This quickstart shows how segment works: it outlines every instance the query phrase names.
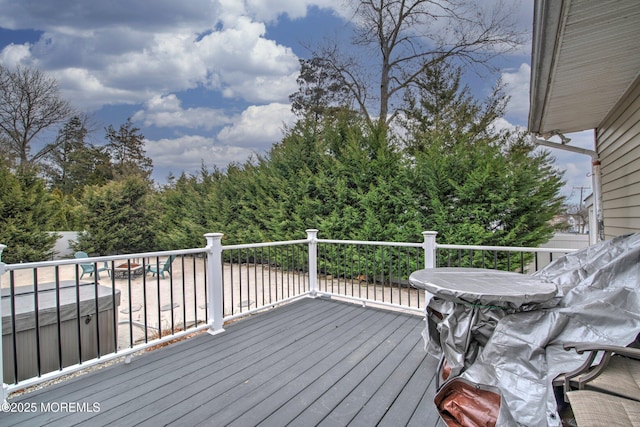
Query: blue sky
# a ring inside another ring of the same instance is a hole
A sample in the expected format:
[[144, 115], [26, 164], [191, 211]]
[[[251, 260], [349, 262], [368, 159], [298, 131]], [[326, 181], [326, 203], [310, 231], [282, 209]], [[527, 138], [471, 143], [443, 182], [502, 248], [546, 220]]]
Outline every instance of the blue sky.
[[[275, 143], [281, 140], [283, 126], [293, 121], [287, 97], [297, 89], [298, 59], [310, 55], [305, 47], [321, 42], [324, 37], [348, 33], [350, 14], [344, 0], [193, 0], [179, 2], [172, 0], [114, 0], [107, 2], [72, 0], [0, 0], [0, 63], [9, 67], [19, 64], [38, 68], [57, 79], [63, 96], [79, 110], [93, 115], [97, 130], [92, 137], [94, 143], [103, 143], [105, 126], [119, 127], [130, 116], [145, 136], [147, 155], [154, 160], [154, 179], [162, 184], [169, 173], [197, 173], [202, 163], [223, 168], [231, 162], [243, 162], [253, 153], [264, 153]], [[512, 99], [506, 116], [499, 126], [527, 126], [530, 48], [528, 43], [517, 52], [499, 58], [500, 74], [479, 77], [469, 72], [469, 84], [480, 99], [489, 91], [498, 76], [502, 78]], [[566, 186], [563, 192], [576, 204], [580, 192], [573, 187], [590, 187], [589, 157], [553, 150], [558, 167], [565, 171]], [[531, 31], [533, 0], [512, 0], [518, 8], [517, 19], [523, 28]], [[593, 149], [592, 131], [572, 135], [572, 145]]]

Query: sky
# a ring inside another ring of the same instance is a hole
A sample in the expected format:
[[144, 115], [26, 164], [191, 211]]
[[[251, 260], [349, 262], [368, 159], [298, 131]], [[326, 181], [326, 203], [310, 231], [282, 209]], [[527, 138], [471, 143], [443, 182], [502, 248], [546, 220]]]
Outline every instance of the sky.
[[[78, 110], [90, 114], [97, 126], [91, 142], [98, 144], [104, 143], [104, 128], [110, 125], [117, 129], [130, 117], [146, 139], [146, 153], [154, 162], [153, 180], [164, 184], [169, 174], [198, 173], [202, 164], [223, 169], [231, 162], [244, 162], [254, 153], [263, 154], [282, 139], [284, 128], [294, 121], [287, 98], [295, 91], [300, 59], [310, 57], [309, 47], [334, 34], [349, 34], [350, 16], [345, 0], [191, 0], [179, 2], [174, 0], [112, 0], [108, 2], [73, 0], [0, 0], [0, 63], [7, 67], [20, 65], [38, 68], [57, 80], [62, 95]], [[526, 127], [529, 106], [530, 42], [514, 53], [500, 57], [496, 63], [500, 70], [498, 74], [480, 77], [470, 72], [468, 81], [474, 94], [480, 99], [488, 94], [498, 77], [502, 78], [511, 101], [505, 116], [497, 125], [507, 127]], [[567, 182], [563, 190], [570, 203], [578, 204], [581, 191], [585, 198], [591, 191], [590, 157], [554, 149], [552, 153]], [[517, 19], [524, 29], [531, 32], [534, 0], [510, 0], [517, 8]], [[571, 134], [572, 145], [593, 149], [593, 131]]]

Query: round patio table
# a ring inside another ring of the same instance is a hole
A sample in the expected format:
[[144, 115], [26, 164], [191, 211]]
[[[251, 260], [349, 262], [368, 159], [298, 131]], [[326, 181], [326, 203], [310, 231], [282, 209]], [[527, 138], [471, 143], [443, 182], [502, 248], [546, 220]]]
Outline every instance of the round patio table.
[[[423, 289], [435, 297], [430, 299], [427, 308], [427, 329], [424, 338], [434, 342], [430, 344], [427, 340], [427, 347], [442, 350], [437, 383], [439, 389], [440, 380], [452, 375], [459, 375], [468, 365], [474, 361], [480, 349], [492, 333], [499, 319], [505, 315], [519, 311], [535, 309], [537, 304], [543, 303], [553, 298], [557, 292], [557, 285], [525, 274], [495, 270], [474, 268], [430, 268], [413, 272], [408, 279], [415, 288]], [[445, 361], [451, 374], [441, 375]]]
[[532, 276], [514, 272], [508, 272], [497, 270], [474, 268], [432, 268], [415, 271], [410, 276], [409, 280], [412, 285], [418, 288], [423, 289], [440, 298], [457, 303], [477, 305], [492, 305], [517, 309], [527, 304], [544, 302], [554, 297], [558, 291], [556, 285]]

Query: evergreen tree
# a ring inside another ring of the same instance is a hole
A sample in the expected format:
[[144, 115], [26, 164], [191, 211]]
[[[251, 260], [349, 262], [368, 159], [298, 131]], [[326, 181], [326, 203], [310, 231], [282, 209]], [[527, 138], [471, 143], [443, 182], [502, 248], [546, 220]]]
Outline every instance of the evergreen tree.
[[106, 130], [106, 138], [108, 142], [106, 146], [107, 150], [111, 157], [114, 171], [114, 176], [119, 179], [133, 175], [138, 175], [148, 180], [153, 170], [153, 162], [146, 154], [144, 147], [145, 142], [144, 135], [140, 133], [140, 128], [134, 127], [130, 117], [126, 122], [120, 126], [118, 132], [110, 124]]
[[86, 126], [86, 120], [74, 115], [60, 130], [57, 136], [55, 146], [49, 153], [47, 157], [48, 161], [44, 169], [52, 188], [59, 190], [64, 195], [73, 195], [79, 198], [85, 185], [102, 185], [113, 178], [109, 156], [105, 148], [91, 145], [86, 140], [89, 131]]
[[61, 231], [69, 231], [82, 230], [84, 217], [84, 209], [80, 202], [72, 195], [64, 194], [58, 189], [53, 189], [51, 192], [52, 206], [53, 208], [51, 213], [52, 219], [52, 226], [54, 230]]
[[73, 245], [75, 250], [81, 250], [94, 255], [108, 255], [151, 251], [157, 248], [155, 240], [158, 230], [157, 223], [152, 211], [148, 205], [148, 197], [150, 193], [150, 184], [141, 177], [133, 175], [117, 181], [112, 181], [102, 186], [87, 186], [81, 202], [85, 208], [85, 231], [80, 235], [77, 243]]
[[523, 135], [507, 131], [498, 132], [492, 124], [502, 115], [507, 100], [498, 87], [483, 104], [470, 96], [467, 87], [460, 86], [460, 71], [441, 64], [426, 72], [418, 91], [409, 100], [405, 124], [407, 131], [406, 150], [414, 159], [412, 187], [426, 226], [439, 232], [439, 240], [444, 243], [519, 246], [535, 246], [548, 240], [554, 231], [549, 221], [560, 211], [562, 199], [559, 195], [563, 176], [553, 166], [553, 160], [546, 151], [536, 151], [536, 147], [526, 143]]
[[214, 212], [209, 223], [209, 229], [223, 230], [230, 242], [246, 242], [296, 239], [301, 237], [301, 230], [317, 227], [325, 205], [321, 201], [321, 193], [324, 189], [322, 161], [323, 151], [320, 147], [322, 139], [317, 133], [314, 120], [304, 120], [288, 133], [281, 143], [274, 145], [266, 156], [258, 156], [242, 164], [233, 164], [228, 167], [224, 175], [220, 175], [214, 186], [215, 190], [209, 194], [208, 201], [210, 211]]
[[177, 180], [172, 180], [161, 191], [154, 195], [154, 208], [162, 226], [163, 233], [159, 233], [155, 238], [159, 249], [164, 250], [202, 246], [204, 241], [204, 234], [211, 231], [208, 227], [210, 214], [218, 211], [213, 204], [210, 208], [208, 204], [214, 192], [213, 185], [220, 174], [216, 169], [212, 174], [203, 166], [198, 176], [189, 176], [183, 173]]
[[43, 181], [32, 168], [22, 167], [15, 176], [4, 161], [0, 161], [0, 226], [0, 243], [7, 245], [2, 258], [5, 263], [44, 261], [50, 259], [53, 255], [53, 248], [58, 237], [54, 232], [54, 218], [56, 211], [52, 198], [46, 189]]
[[330, 214], [322, 219], [321, 229], [335, 238], [349, 238], [357, 240], [414, 240], [420, 237], [420, 224], [415, 211], [409, 208], [413, 205], [407, 180], [408, 176], [402, 152], [393, 144], [388, 143], [384, 128], [371, 131], [363, 123], [351, 122], [342, 123], [325, 133], [325, 137], [330, 146], [330, 158], [325, 166], [328, 181], [335, 184], [324, 189], [330, 193], [324, 196], [331, 208]]
[[407, 183], [407, 175], [402, 153], [385, 141], [383, 132], [371, 133], [363, 121], [347, 112], [325, 119], [324, 124], [318, 128], [315, 117], [300, 121], [267, 155], [241, 165], [231, 165], [215, 191], [215, 219], [210, 228], [225, 230], [225, 234], [234, 242], [283, 240], [299, 238], [301, 231], [307, 228], [320, 228], [324, 236], [329, 238], [352, 239], [392, 240], [411, 236], [413, 240], [420, 238], [420, 225], [415, 210], [407, 209], [411, 195]]

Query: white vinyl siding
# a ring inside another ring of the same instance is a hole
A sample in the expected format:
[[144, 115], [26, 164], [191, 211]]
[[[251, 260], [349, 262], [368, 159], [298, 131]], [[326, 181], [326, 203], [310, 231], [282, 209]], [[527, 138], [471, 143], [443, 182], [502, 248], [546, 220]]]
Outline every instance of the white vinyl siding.
[[601, 162], [604, 230], [606, 239], [625, 234], [640, 232], [640, 78], [636, 78], [634, 83], [603, 122], [601, 127], [596, 132], [597, 148]]

